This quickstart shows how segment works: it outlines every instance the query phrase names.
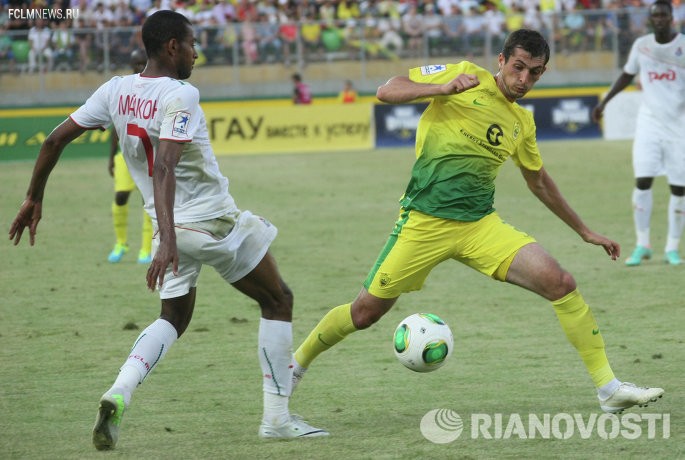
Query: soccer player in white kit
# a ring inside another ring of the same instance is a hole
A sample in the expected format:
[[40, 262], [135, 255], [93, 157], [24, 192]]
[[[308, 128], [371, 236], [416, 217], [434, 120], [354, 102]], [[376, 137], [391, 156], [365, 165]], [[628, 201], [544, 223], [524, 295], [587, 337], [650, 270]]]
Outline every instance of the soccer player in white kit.
[[685, 119], [685, 35], [673, 30], [672, 4], [666, 0], [656, 0], [649, 8], [649, 17], [654, 32], [638, 38], [633, 44], [622, 74], [616, 80], [605, 97], [593, 110], [593, 120], [599, 120], [607, 103], [617, 94], [629, 85], [638, 73], [643, 95], [643, 99], [638, 114], [636, 130], [633, 146], [633, 166], [636, 184], [632, 197], [634, 218], [637, 240], [636, 247], [625, 263], [629, 266], [639, 266], [643, 260], [651, 258], [650, 223], [653, 205], [652, 185], [655, 176], [666, 175], [671, 193], [668, 210], [668, 233], [665, 249], [665, 261], [672, 265], [680, 265], [682, 261], [678, 249], [685, 222]]
[[275, 261], [267, 249], [278, 231], [264, 219], [237, 208], [228, 190], [228, 181], [221, 173], [210, 144], [204, 115], [200, 107], [198, 90], [183, 80], [189, 77], [196, 57], [194, 32], [184, 15], [167, 10], [157, 12], [146, 19], [141, 32], [149, 61], [143, 73], [114, 78], [100, 87], [85, 103], [51, 133], [42, 145], [26, 197], [10, 229], [9, 236], [18, 245], [25, 227], [29, 228], [30, 245], [34, 245], [36, 229], [42, 213], [42, 200], [47, 179], [65, 146], [89, 129], [105, 129], [112, 122], [117, 133], [128, 168], [145, 201], [145, 208], [152, 218], [156, 233], [153, 242], [153, 258], [146, 277], [147, 285], [151, 290], [158, 289], [161, 300], [161, 315], [139, 335], [112, 386], [101, 398], [93, 434], [93, 443], [98, 450], [113, 449], [117, 443], [122, 417], [134, 391], [187, 328], [195, 305], [196, 283], [202, 264], [211, 265], [230, 284], [259, 303], [261, 315], [258, 337], [258, 354], [263, 376], [264, 408], [259, 434], [263, 438], [296, 438], [328, 435], [327, 431], [310, 426], [299, 417], [290, 415], [288, 406], [292, 379], [292, 293], [279, 274]]

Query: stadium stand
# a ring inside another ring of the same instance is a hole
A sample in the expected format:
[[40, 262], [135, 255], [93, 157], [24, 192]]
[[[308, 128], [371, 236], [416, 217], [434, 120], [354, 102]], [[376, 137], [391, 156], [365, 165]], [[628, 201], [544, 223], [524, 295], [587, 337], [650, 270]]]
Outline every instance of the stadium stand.
[[[78, 102], [103, 80], [126, 70], [126, 60], [132, 49], [142, 46], [139, 27], [148, 15], [159, 9], [173, 9], [185, 15], [196, 25], [199, 57], [192, 79], [208, 97], [269, 97], [289, 94], [287, 76], [296, 71], [305, 74], [316, 93], [335, 93], [341, 81], [350, 78], [361, 92], [371, 91], [395, 69], [403, 72], [410, 66], [468, 59], [490, 67], [508, 31], [527, 26], [542, 31], [553, 47], [548, 85], [609, 83], [623, 64], [633, 39], [646, 31], [647, 0], [638, 0], [398, 0], [368, 0], [356, 2], [332, 0], [1, 0], [0, 19], [0, 76], [3, 88], [0, 105], [31, 105], [40, 102]], [[35, 32], [38, 14], [50, 16], [45, 33], [50, 34], [46, 48], [34, 54], [38, 65], [27, 66], [25, 50]], [[680, 30], [685, 22], [685, 4], [674, 0], [674, 15]]]

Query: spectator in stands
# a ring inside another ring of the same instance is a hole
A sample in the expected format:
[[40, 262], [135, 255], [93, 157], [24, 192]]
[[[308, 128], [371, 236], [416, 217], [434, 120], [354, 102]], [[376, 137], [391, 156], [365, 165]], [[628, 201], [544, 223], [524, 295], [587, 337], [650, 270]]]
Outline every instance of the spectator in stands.
[[630, 31], [633, 38], [643, 34], [646, 30], [648, 22], [648, 14], [645, 10], [645, 6], [641, 0], [629, 0], [626, 8], [628, 11], [630, 23]]
[[205, 56], [207, 63], [212, 63], [216, 62], [224, 55], [225, 51], [222, 42], [222, 35], [223, 31], [226, 26], [225, 18], [222, 17], [225, 23], [220, 24], [213, 8], [216, 6], [205, 2], [205, 5], [196, 16], [196, 20], [199, 26], [199, 48]]
[[319, 19], [323, 22], [324, 26], [331, 27], [335, 26], [336, 22], [336, 8], [331, 0], [325, 0], [319, 9]]
[[296, 6], [297, 13], [296, 14], [298, 18], [302, 21], [306, 18], [310, 18], [313, 20], [317, 20], [318, 16], [318, 8], [317, 4], [315, 0], [300, 0]]
[[463, 48], [462, 42], [463, 38], [463, 16], [456, 2], [451, 5], [451, 12], [443, 18], [443, 44], [446, 44], [450, 53], [454, 54], [458, 54], [462, 52]]
[[440, 15], [444, 17], [448, 16], [448, 15], [452, 14], [453, 9], [454, 5], [458, 7], [458, 4], [456, 0], [438, 0], [436, 4]]
[[266, 12], [259, 12], [258, 19], [256, 24], [259, 40], [258, 44], [259, 52], [263, 62], [272, 63], [270, 62], [280, 61], [282, 57], [281, 51], [283, 47], [283, 43], [279, 36], [279, 25], [274, 21], [270, 21]]
[[[131, 9], [127, 0], [115, 0], [109, 4], [109, 9], [111, 13], [112, 17], [112, 25], [120, 27], [130, 27], [133, 23], [133, 13]], [[129, 54], [130, 52], [133, 50], [129, 50]]]
[[399, 54], [402, 52], [404, 43], [400, 33], [402, 25], [400, 18], [397, 16], [392, 17], [390, 12], [386, 12], [378, 19], [377, 28], [380, 34], [380, 38], [378, 44], [380, 48], [395, 54]]
[[486, 24], [483, 16], [479, 11], [477, 6], [471, 6], [469, 12], [464, 16], [463, 23], [463, 40], [466, 54], [470, 59], [475, 54], [483, 52], [483, 47], [485, 42]]
[[293, 103], [297, 105], [302, 105], [311, 104], [312, 102], [311, 90], [307, 84], [303, 82], [301, 75], [297, 73], [292, 75], [293, 89]]
[[279, 12], [279, 37], [283, 44], [283, 49], [282, 47], [284, 62], [287, 67], [291, 65], [292, 56], [296, 51], [298, 32], [298, 28], [297, 24], [293, 18], [291, 13], [288, 8], [283, 7]]
[[[506, 17], [502, 11], [498, 9], [495, 3], [489, 1], [484, 3], [486, 10], [483, 14], [486, 34], [489, 35], [491, 46], [490, 51], [493, 52], [502, 48], [506, 37], [505, 27]], [[528, 27], [533, 30], [539, 30], [541, 27]]]
[[300, 35], [304, 47], [305, 59], [310, 60], [314, 60], [319, 59], [323, 49], [322, 46], [322, 32], [321, 23], [315, 19], [315, 17], [308, 9], [306, 15], [302, 18], [300, 28]]
[[358, 2], [354, 1], [340, 0], [337, 7], [337, 19], [342, 21], [346, 21], [350, 19], [354, 19], [355, 20], [361, 18], [361, 13], [358, 6]]
[[418, 13], [417, 6], [412, 3], [409, 7], [407, 11], [402, 17], [402, 30], [403, 34], [406, 38], [407, 52], [410, 57], [418, 57], [422, 54], [424, 28], [422, 16]]
[[585, 16], [579, 12], [575, 6], [569, 9], [563, 16], [562, 25], [563, 51], [567, 53], [572, 51], [576, 52], [585, 50], [586, 48], [587, 37], [586, 22]]
[[536, 3], [529, 3], [525, 8], [524, 19], [523, 26], [529, 29], [541, 31], [546, 30], [545, 24], [540, 10], [540, 5]]
[[53, 57], [51, 47], [51, 31], [45, 25], [45, 20], [41, 18], [37, 18], [34, 25], [29, 31], [28, 37], [30, 48], [28, 55], [29, 72], [33, 72], [39, 69], [46, 71], [52, 68]]
[[257, 28], [255, 23], [253, 21], [253, 14], [256, 19], [256, 9], [245, 10], [244, 19], [240, 24], [240, 44], [246, 64], [250, 65], [259, 61], [259, 54]]
[[356, 102], [357, 98], [357, 93], [354, 88], [353, 84], [351, 80], [346, 80], [342, 89], [338, 96], [338, 103], [352, 103]]
[[147, 11], [152, 8], [152, 0], [130, 0], [129, 3], [133, 16], [133, 25], [141, 25], [143, 20], [146, 16]]
[[[16, 68], [16, 62], [13, 50], [12, 49], [12, 39], [7, 32], [9, 28], [9, 24], [6, 21], [0, 28], [0, 63], [7, 63], [7, 70], [13, 73]], [[1, 13], [5, 13], [4, 11]]]
[[257, 8], [254, 2], [249, 0], [238, 0], [236, 7], [236, 17], [238, 21], [242, 22], [247, 20], [251, 20], [257, 17]]
[[520, 29], [524, 27], [525, 15], [525, 8], [521, 4], [517, 3], [512, 3], [510, 8], [506, 15], [506, 28], [509, 33]]
[[429, 55], [433, 55], [438, 54], [439, 47], [441, 42], [441, 38], [443, 34], [443, 19], [437, 12], [434, 5], [431, 3], [427, 3], [424, 7], [423, 24], [425, 37], [428, 41], [428, 47]]
[[62, 20], [59, 24], [57, 29], [53, 31], [51, 39], [53, 56], [53, 62], [56, 68], [60, 67], [64, 70], [69, 70], [77, 44], [73, 33], [70, 28], [71, 24], [69, 20]]
[[234, 7], [232, 3], [228, 0], [215, 0], [214, 5], [211, 10], [215, 20], [216, 24], [222, 26], [229, 22], [233, 22], [236, 16], [236, 12]]
[[190, 3], [183, 0], [176, 0], [173, 6], [173, 10], [181, 14], [187, 18], [191, 23], [194, 21], [194, 17], [195, 11], [190, 7]]

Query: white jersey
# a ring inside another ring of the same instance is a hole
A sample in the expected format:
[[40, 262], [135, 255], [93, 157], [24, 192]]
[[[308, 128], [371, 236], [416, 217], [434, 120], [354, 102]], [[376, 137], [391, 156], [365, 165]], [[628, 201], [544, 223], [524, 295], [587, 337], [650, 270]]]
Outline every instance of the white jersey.
[[175, 168], [176, 184], [174, 207], [175, 223], [199, 222], [222, 216], [236, 209], [235, 203], [228, 190], [228, 179], [221, 174], [210, 143], [204, 114], [199, 105], [199, 92], [195, 87], [185, 82], [166, 77], [147, 78], [136, 74], [123, 77], [115, 77], [103, 85], [79, 108], [70, 117], [79, 126], [89, 129], [105, 129], [112, 123], [118, 135], [122, 152], [131, 175], [143, 197], [146, 211], [156, 221], [152, 180], [153, 162], [161, 139], [187, 143]]
[[638, 129], [644, 129], [661, 134], [666, 137], [681, 137], [685, 135], [683, 129], [685, 125], [685, 35], [678, 33], [674, 39], [668, 43], [664, 44], [657, 43], [654, 34], [648, 34], [637, 39], [633, 44], [627, 61], [623, 69], [627, 73], [633, 75], [639, 75], [643, 96], [638, 116]]

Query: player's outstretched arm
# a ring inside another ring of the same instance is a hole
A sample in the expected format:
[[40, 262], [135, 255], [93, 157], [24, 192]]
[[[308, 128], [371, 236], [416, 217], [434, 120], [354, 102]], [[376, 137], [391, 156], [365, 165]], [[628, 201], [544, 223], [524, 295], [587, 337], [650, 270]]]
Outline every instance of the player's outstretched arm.
[[42, 144], [33, 172], [27, 193], [18, 213], [10, 227], [9, 234], [9, 239], [14, 241], [14, 245], [19, 244], [25, 228], [29, 228], [29, 242], [32, 247], [35, 242], [35, 237], [38, 224], [42, 216], [42, 202], [48, 177], [56, 164], [64, 148], [72, 141], [85, 132], [85, 128], [80, 127], [69, 118], [68, 118], [51, 132]]
[[546, 171], [544, 167], [537, 171], [521, 168], [522, 174], [531, 192], [556, 215], [571, 228], [578, 233], [585, 242], [597, 245], [602, 246], [608, 255], [615, 261], [620, 255], [620, 245], [616, 242], [594, 232], [587, 227], [577, 213], [572, 209], [559, 190], [552, 178]]
[[408, 102], [419, 99], [439, 96], [443, 96], [461, 93], [478, 85], [479, 81], [475, 75], [465, 74], [461, 74], [446, 84], [423, 83], [415, 82], [407, 77], [401, 76], [393, 77], [377, 89], [377, 98], [383, 102], [395, 104]]
[[597, 123], [599, 122], [603, 115], [606, 105], [613, 97], [624, 89], [633, 81], [634, 75], [623, 72], [617, 79], [603, 99], [592, 109], [592, 120]]

